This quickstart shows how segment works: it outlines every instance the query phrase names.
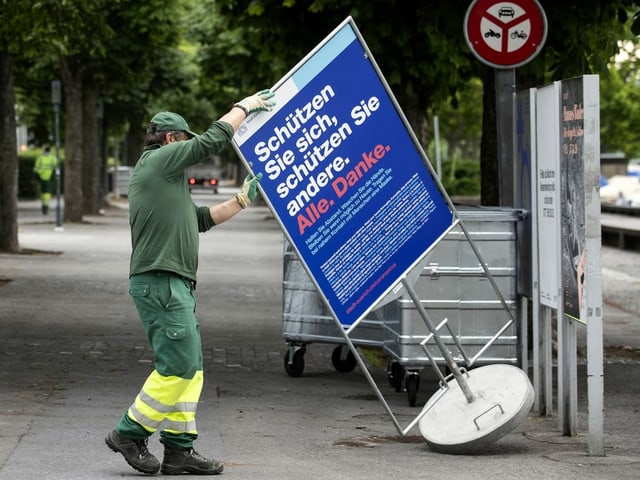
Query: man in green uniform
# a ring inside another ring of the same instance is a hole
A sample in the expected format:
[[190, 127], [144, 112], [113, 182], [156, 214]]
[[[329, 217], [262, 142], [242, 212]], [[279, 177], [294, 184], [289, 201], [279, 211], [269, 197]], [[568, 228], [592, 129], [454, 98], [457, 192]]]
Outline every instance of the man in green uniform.
[[[154, 355], [154, 368], [131, 406], [105, 440], [111, 449], [122, 454], [133, 468], [144, 473], [182, 474], [186, 473], [209, 475], [222, 473], [223, 463], [205, 458], [193, 449], [193, 442], [197, 438], [196, 411], [203, 384], [203, 360], [199, 326], [194, 314], [196, 305], [195, 290], [198, 261], [199, 234], [228, 220], [248, 206], [255, 198], [260, 177], [247, 176], [241, 191], [231, 199], [213, 206], [196, 206], [191, 198], [184, 171], [189, 166], [204, 161], [227, 145], [248, 114], [253, 112], [271, 110], [274, 105], [272, 92], [264, 90], [241, 101], [199, 136], [191, 132], [187, 123], [179, 114], [162, 111], [153, 117], [147, 129], [145, 148], [134, 170], [128, 192], [132, 247], [129, 290], [141, 319]], [[147, 438], [161, 427], [160, 441], [164, 446], [163, 465], [147, 448]]]
[[56, 166], [56, 158], [50, 154], [50, 148], [45, 146], [43, 154], [37, 157], [33, 170], [35, 178], [39, 182], [41, 202], [42, 212], [46, 216], [48, 213], [50, 200], [52, 195], [52, 179]]

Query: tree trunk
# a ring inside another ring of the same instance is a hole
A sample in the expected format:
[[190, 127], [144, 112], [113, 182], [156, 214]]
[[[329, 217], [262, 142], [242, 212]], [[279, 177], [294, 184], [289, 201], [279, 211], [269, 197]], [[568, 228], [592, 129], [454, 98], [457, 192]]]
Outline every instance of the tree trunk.
[[[428, 152], [428, 149], [430, 141], [431, 133], [429, 121], [427, 115], [423, 113], [419, 121], [418, 139], [425, 153]], [[431, 163], [435, 162], [435, 159], [430, 159]]]
[[74, 64], [73, 58], [62, 58], [62, 72], [65, 94], [65, 140], [64, 177], [64, 220], [68, 222], [81, 222], [83, 211], [83, 176], [82, 147], [83, 125], [82, 90], [82, 68]]
[[490, 206], [495, 206], [499, 205], [500, 197], [500, 174], [498, 166], [497, 124], [496, 109], [495, 74], [493, 68], [486, 67], [482, 69], [483, 93], [483, 123], [481, 143], [481, 205]]
[[13, 85], [13, 74], [11, 56], [3, 48], [0, 52], [0, 180], [0, 251], [14, 253], [19, 251], [19, 247], [17, 231], [17, 192], [18, 166], [14, 94]]
[[141, 116], [130, 114], [127, 117], [129, 128], [125, 134], [123, 158], [123, 164], [125, 165], [134, 166], [142, 153], [144, 146], [144, 129], [140, 126], [144, 124], [144, 120]]
[[98, 100], [98, 92], [93, 82], [85, 82], [83, 86], [83, 133], [82, 137], [83, 165], [82, 173], [83, 183], [83, 194], [84, 198], [83, 207], [83, 214], [98, 214], [101, 204], [99, 193], [100, 159], [99, 150], [97, 108]]

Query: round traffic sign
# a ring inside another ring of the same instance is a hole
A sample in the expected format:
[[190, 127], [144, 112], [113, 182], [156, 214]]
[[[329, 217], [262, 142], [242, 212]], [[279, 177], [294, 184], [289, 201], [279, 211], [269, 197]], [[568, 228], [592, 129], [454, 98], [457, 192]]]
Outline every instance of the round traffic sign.
[[547, 22], [545, 13], [537, 0], [511, 0], [507, 1], [493, 0], [474, 0], [467, 11], [464, 22], [465, 39], [475, 56], [488, 65], [497, 68], [514, 68], [527, 63], [537, 55], [542, 48], [546, 39], [547, 31]]

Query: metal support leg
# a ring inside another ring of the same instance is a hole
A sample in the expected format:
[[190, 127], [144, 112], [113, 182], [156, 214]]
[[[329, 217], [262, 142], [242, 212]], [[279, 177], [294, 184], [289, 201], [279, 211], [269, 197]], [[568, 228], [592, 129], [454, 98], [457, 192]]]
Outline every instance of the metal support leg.
[[447, 365], [452, 373], [465, 397], [470, 404], [475, 400], [475, 396], [469, 387], [457, 364], [441, 338], [440, 338], [434, 325], [431, 321], [425, 308], [422, 306], [421, 301], [412, 285], [405, 279], [402, 280], [403, 285], [407, 291], [420, 315], [431, 333], [436, 344], [440, 350]]

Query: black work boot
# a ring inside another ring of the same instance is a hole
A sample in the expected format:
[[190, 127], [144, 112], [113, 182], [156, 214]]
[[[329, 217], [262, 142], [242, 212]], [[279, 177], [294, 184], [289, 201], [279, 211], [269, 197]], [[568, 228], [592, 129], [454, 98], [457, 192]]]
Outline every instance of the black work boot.
[[141, 440], [135, 440], [122, 437], [114, 430], [106, 436], [105, 441], [108, 446], [115, 452], [121, 453], [129, 465], [140, 472], [148, 474], [154, 474], [158, 472], [160, 468], [160, 462], [155, 456], [148, 451], [147, 446], [147, 439]]
[[165, 445], [164, 457], [161, 469], [161, 472], [166, 475], [176, 475], [188, 473], [199, 475], [214, 475], [222, 473], [224, 469], [223, 463], [216, 460], [210, 460], [200, 455], [192, 448], [182, 449]]

